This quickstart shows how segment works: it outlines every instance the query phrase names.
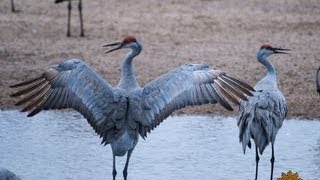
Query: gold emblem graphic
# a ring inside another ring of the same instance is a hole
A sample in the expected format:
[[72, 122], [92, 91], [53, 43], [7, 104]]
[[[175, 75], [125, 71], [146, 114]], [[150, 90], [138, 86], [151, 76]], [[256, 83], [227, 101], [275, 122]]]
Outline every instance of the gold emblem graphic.
[[282, 172], [281, 175], [281, 177], [276, 180], [302, 180], [302, 178], [300, 178], [297, 172], [293, 173], [290, 169], [287, 173]]

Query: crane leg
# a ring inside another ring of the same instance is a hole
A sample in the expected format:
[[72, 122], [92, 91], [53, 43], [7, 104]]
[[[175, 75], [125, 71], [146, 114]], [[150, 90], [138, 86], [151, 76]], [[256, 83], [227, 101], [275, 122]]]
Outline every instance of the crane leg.
[[14, 12], [15, 12], [14, 0], [11, 0], [11, 11]]
[[80, 36], [83, 37], [84, 37], [83, 21], [82, 10], [82, 0], [79, 0], [79, 2], [78, 6], [80, 19], [81, 32]]
[[271, 143], [272, 147], [272, 155], [270, 160], [271, 164], [271, 171], [270, 180], [272, 180], [273, 176], [274, 163], [275, 159], [274, 154], [274, 145], [275, 144]]
[[256, 167], [255, 180], [257, 180], [258, 174], [258, 164], [260, 159], [259, 156], [258, 152], [258, 148], [259, 147], [255, 146], [256, 154]]
[[68, 18], [67, 31], [67, 35], [69, 38], [71, 34], [70, 33], [70, 28], [71, 24], [70, 26], [71, 20], [71, 11], [72, 7], [71, 0], [69, 0], [68, 5]]
[[113, 173], [112, 171], [113, 176], [113, 180], [115, 180], [117, 173], [116, 169], [115, 158], [116, 160], [114, 153], [113, 156]]
[[133, 151], [133, 149], [132, 149], [130, 150], [129, 150], [127, 154], [127, 158], [124, 170], [123, 169], [123, 174], [124, 180], [127, 180], [127, 172], [130, 158]]

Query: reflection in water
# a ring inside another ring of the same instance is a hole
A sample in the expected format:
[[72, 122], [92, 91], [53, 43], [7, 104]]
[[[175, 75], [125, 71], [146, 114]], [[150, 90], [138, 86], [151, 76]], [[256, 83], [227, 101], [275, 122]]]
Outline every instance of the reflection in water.
[[[84, 180], [88, 179], [103, 180], [111, 178], [112, 166], [111, 147], [100, 145], [100, 140], [83, 117], [75, 112], [47, 111], [41, 113], [35, 117], [26, 119], [26, 114], [11, 111], [0, 111], [0, 166], [10, 169], [20, 175], [21, 179], [30, 180], [46, 179], [51, 180]], [[181, 116], [169, 118], [150, 134], [146, 140], [140, 139], [130, 163], [128, 179], [133, 180], [148, 180], [152, 179], [161, 180], [181, 179], [186, 180], [200, 179], [204, 180], [221, 179], [253, 179], [255, 169], [254, 150], [250, 150], [244, 155], [238, 140], [238, 131], [235, 118], [229, 117]], [[275, 146], [276, 150], [275, 177], [279, 177], [282, 172], [286, 172], [290, 170], [297, 171], [303, 179], [320, 179], [320, 121], [289, 120], [284, 123], [278, 134]], [[259, 179], [269, 179], [271, 147], [267, 147], [260, 161], [259, 173]], [[126, 158], [118, 158], [118, 167], [123, 167]], [[118, 179], [122, 179], [120, 172]]]

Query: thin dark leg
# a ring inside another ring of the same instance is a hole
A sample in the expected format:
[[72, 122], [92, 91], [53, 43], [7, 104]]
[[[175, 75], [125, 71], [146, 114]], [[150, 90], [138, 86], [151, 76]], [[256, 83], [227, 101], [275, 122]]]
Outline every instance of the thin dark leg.
[[79, 0], [79, 2], [78, 6], [80, 19], [81, 32], [80, 36], [83, 37], [84, 37], [84, 31], [83, 24], [82, 9], [82, 0]]
[[258, 148], [259, 147], [255, 146], [256, 154], [256, 167], [255, 180], [257, 180], [258, 174], [258, 164], [260, 159], [259, 156], [258, 152]]
[[113, 180], [115, 180], [116, 174], [117, 174], [115, 162], [115, 155], [113, 155], [113, 173], [112, 171], [113, 176]]
[[124, 170], [123, 169], [123, 174], [124, 180], [127, 180], [127, 171], [129, 163], [130, 158], [133, 151], [133, 149], [129, 150], [127, 154], [127, 158]]
[[11, 11], [14, 12], [15, 12], [14, 0], [11, 0]]
[[70, 28], [71, 24], [70, 26], [71, 21], [70, 23], [71, 19], [71, 11], [72, 7], [71, 0], [69, 0], [68, 5], [68, 20], [67, 31], [67, 35], [69, 38], [71, 34], [70, 33]]
[[270, 180], [272, 180], [273, 176], [274, 163], [275, 159], [274, 154], [274, 145], [275, 144], [271, 143], [272, 147], [272, 155], [270, 160], [271, 162], [271, 171]]

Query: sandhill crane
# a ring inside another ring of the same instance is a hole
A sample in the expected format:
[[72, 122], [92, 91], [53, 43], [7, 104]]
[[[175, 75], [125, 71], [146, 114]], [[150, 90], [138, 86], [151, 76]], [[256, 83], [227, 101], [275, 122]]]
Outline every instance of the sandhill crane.
[[21, 180], [19, 177], [12, 172], [4, 168], [1, 168], [0, 166], [0, 180]]
[[320, 95], [320, 66], [317, 71], [316, 80], [317, 91]]
[[[67, 36], [69, 37], [71, 36], [70, 29], [71, 13], [72, 6], [72, 2], [71, 1], [73, 0], [55, 0], [55, 3], [59, 3], [68, 1], [68, 19], [67, 32]], [[80, 36], [83, 37], [84, 37], [83, 19], [82, 14], [82, 0], [78, 0], [78, 6], [80, 21], [80, 25], [81, 31]]]
[[259, 157], [258, 150], [261, 155], [268, 144], [271, 142], [272, 149], [271, 162], [271, 180], [273, 176], [274, 159], [274, 144], [277, 133], [287, 115], [287, 106], [285, 100], [285, 98], [277, 86], [277, 82], [276, 71], [272, 63], [266, 58], [270, 55], [275, 54], [288, 54], [283, 51], [287, 51], [290, 49], [275, 48], [268, 45], [262, 45], [257, 54], [257, 60], [265, 66], [267, 70], [267, 75], [255, 85], [254, 89], [256, 90], [253, 97], [249, 97], [247, 101], [241, 101], [239, 111], [238, 124], [240, 132], [239, 133], [239, 138], [242, 143], [244, 154], [247, 146], [251, 148], [250, 138], [254, 139], [256, 154], [256, 171], [255, 178], [257, 180]]
[[150, 131], [156, 127], [175, 110], [192, 105], [198, 105], [210, 103], [219, 103], [228, 110], [233, 110], [228, 100], [239, 105], [240, 99], [247, 100], [246, 95], [252, 95], [253, 88], [245, 83], [233, 77], [229, 76], [224, 72], [216, 69], [210, 69], [206, 64], [189, 64], [183, 65], [157, 78], [141, 88], [136, 79], [132, 63], [133, 59], [142, 51], [142, 45], [132, 36], [126, 36], [123, 41], [106, 45], [103, 47], [109, 47], [118, 46], [106, 52], [107, 53], [128, 47], [130, 51], [125, 57], [122, 64], [121, 77], [117, 86], [113, 87], [86, 64], [82, 61], [77, 59], [71, 59], [54, 66], [42, 74], [40, 77], [11, 86], [12, 88], [21, 87], [25, 88], [11, 95], [14, 97], [23, 95], [24, 97], [15, 104], [18, 106], [24, 105], [23, 111], [31, 111], [27, 116], [33, 116], [42, 110], [68, 108], [73, 108], [82, 114], [88, 121], [95, 131], [102, 139], [101, 145], [111, 144], [113, 156], [113, 179], [115, 179], [117, 172], [115, 166], [115, 157], [127, 155], [125, 166], [123, 172], [124, 179], [127, 179], [127, 170], [130, 158], [139, 138], [139, 134], [144, 139]]

